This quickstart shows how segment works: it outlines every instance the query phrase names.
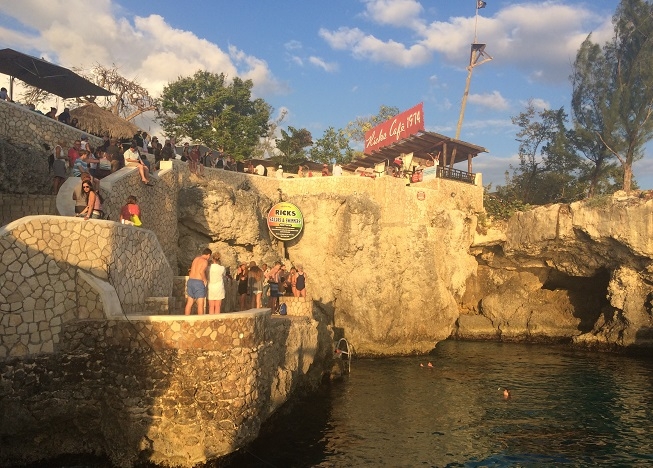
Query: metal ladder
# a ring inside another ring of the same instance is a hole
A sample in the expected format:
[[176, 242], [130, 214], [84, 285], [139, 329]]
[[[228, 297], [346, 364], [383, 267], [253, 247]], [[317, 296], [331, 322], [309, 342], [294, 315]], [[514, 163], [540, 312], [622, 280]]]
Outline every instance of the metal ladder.
[[342, 358], [340, 359], [346, 360], [347, 368], [347, 372], [349, 375], [351, 368], [351, 361], [353, 353], [353, 348], [348, 342], [345, 338], [341, 338], [338, 342], [335, 348], [334, 352], [336, 356]]

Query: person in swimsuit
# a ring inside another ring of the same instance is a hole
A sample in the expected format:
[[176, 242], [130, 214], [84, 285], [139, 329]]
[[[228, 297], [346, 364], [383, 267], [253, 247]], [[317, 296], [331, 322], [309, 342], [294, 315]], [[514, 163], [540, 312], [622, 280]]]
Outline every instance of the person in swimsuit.
[[295, 276], [295, 282], [293, 290], [295, 297], [306, 297], [306, 275], [303, 269], [303, 265], [297, 265], [297, 272]]
[[189, 278], [187, 282], [187, 294], [188, 298], [185, 308], [185, 315], [190, 315], [194, 303], [197, 302], [197, 311], [198, 315], [203, 315], [205, 308], [205, 301], [207, 294], [207, 274], [208, 262], [213, 252], [209, 248], [205, 248], [200, 256], [196, 257], [193, 261], [189, 273]]

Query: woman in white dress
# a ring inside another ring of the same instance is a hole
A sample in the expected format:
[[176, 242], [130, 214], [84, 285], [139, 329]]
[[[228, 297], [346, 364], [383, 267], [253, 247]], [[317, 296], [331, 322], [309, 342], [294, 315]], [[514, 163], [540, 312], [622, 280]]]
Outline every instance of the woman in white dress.
[[226, 271], [225, 267], [219, 264], [219, 253], [215, 252], [212, 256], [212, 262], [208, 269], [208, 294], [209, 314], [219, 314], [221, 311], [221, 305], [222, 301], [225, 297], [225, 293], [224, 278]]

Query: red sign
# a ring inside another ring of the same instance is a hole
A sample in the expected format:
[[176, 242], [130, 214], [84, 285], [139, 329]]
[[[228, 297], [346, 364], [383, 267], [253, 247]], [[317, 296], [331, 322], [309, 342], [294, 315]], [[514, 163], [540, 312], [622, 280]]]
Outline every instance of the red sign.
[[382, 123], [365, 133], [365, 143], [364, 154], [370, 154], [374, 151], [414, 134], [421, 130], [424, 130], [423, 103], [421, 103], [416, 106]]
[[421, 201], [425, 200], [426, 196], [425, 192], [421, 191], [418, 191], [417, 194], [417, 199]]

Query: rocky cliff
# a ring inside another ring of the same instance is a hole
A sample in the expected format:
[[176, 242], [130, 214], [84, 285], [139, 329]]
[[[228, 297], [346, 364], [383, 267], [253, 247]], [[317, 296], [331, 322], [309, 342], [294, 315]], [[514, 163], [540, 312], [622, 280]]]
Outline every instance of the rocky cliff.
[[[302, 264], [308, 276], [308, 293], [317, 305], [332, 321], [338, 337], [346, 337], [359, 354], [376, 355], [405, 354], [430, 351], [437, 342], [449, 336], [458, 318], [460, 303], [469, 279], [476, 271], [476, 261], [469, 251], [477, 213], [482, 210], [482, 188], [463, 183], [438, 179], [430, 186], [406, 187], [405, 181], [388, 177], [375, 180], [359, 177], [332, 177], [316, 179], [275, 180], [219, 171], [216, 177], [208, 170], [207, 179], [182, 185], [179, 196], [179, 271], [183, 272], [200, 249], [206, 245], [220, 252], [225, 265], [233, 267], [239, 262], [270, 263], [280, 258], [288, 265]], [[285, 249], [269, 234], [265, 219], [271, 204], [281, 200], [293, 203], [303, 212], [305, 227], [299, 238], [286, 243]]]
[[570, 341], [592, 347], [648, 347], [652, 346], [653, 324], [651, 300], [653, 295], [653, 203], [646, 192], [628, 196], [619, 192], [616, 196], [565, 205], [551, 205], [516, 214], [502, 230], [491, 230], [485, 235], [477, 234], [470, 250], [479, 262], [476, 274], [470, 277], [461, 306], [461, 313], [454, 334], [460, 338], [545, 341], [552, 340]]

